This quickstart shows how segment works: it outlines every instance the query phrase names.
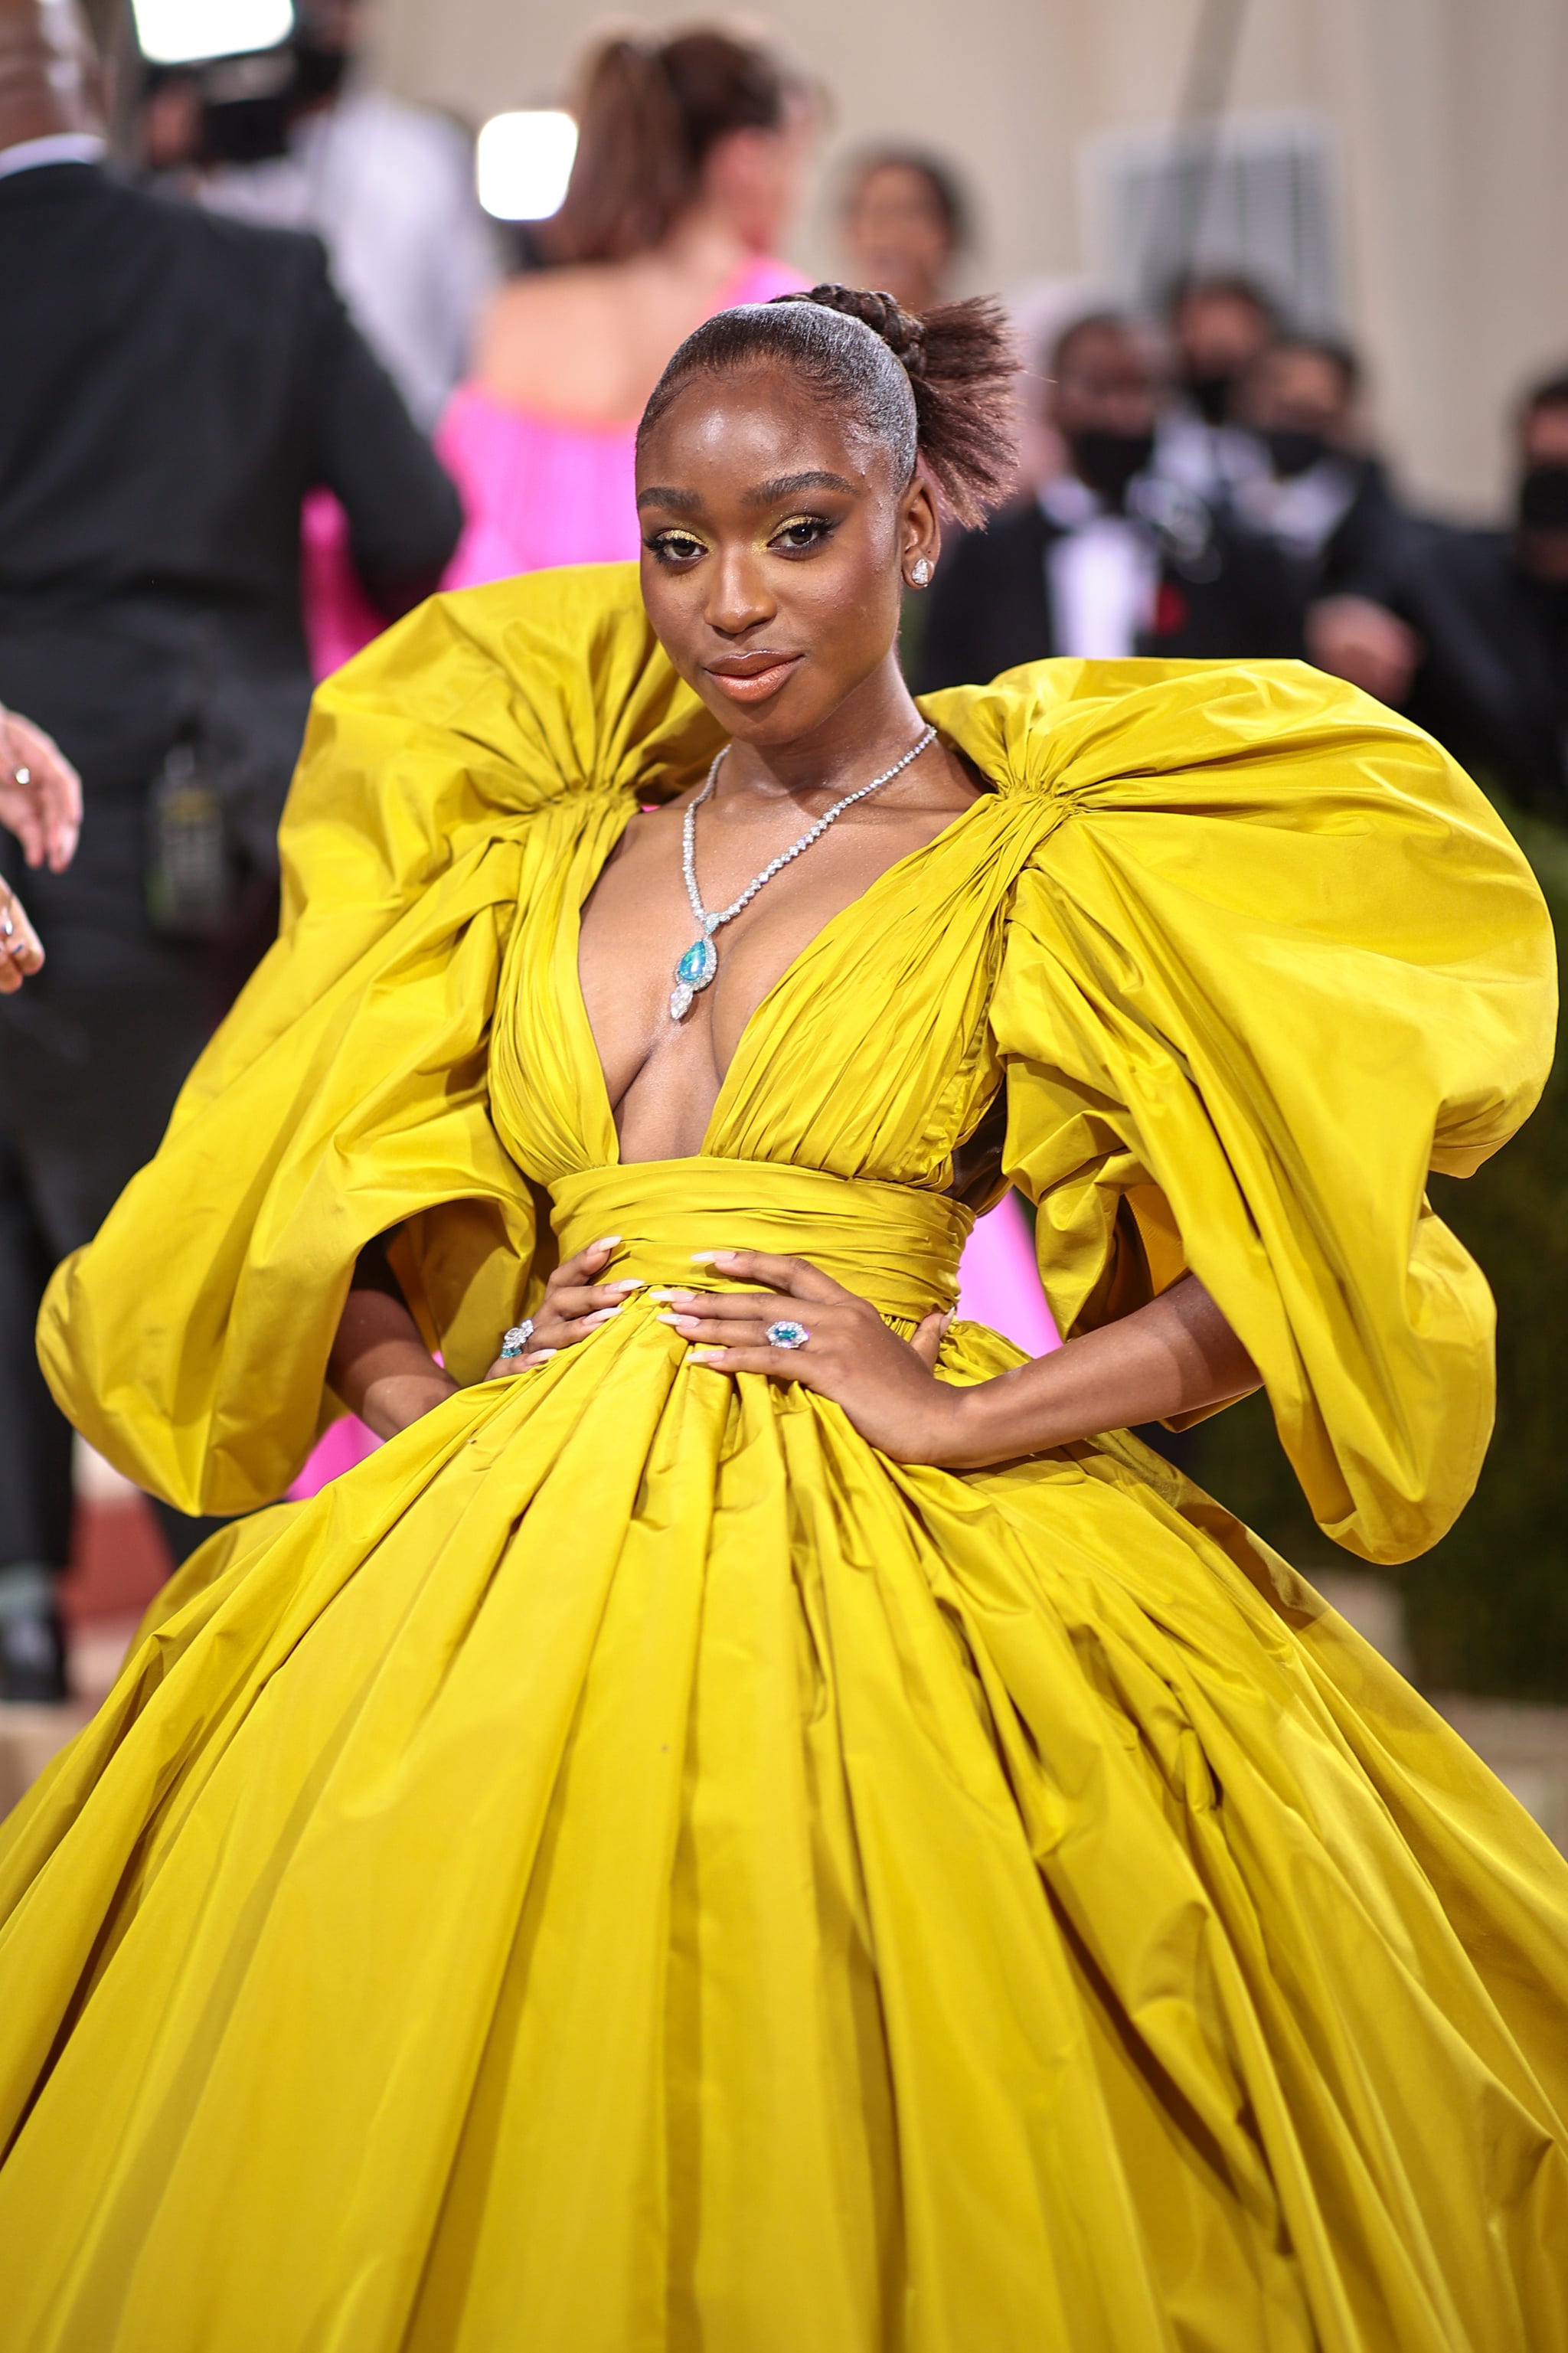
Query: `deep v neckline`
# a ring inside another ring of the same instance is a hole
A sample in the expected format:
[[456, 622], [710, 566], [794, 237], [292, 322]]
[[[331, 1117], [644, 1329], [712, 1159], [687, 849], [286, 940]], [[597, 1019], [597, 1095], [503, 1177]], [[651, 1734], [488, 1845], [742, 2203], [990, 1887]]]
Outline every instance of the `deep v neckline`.
[[[843, 923], [860, 913], [889, 884], [964, 827], [979, 809], [996, 800], [994, 788], [977, 793], [973, 801], [923, 843], [897, 858], [858, 894], [830, 916], [795, 955], [747, 1016], [722, 1075], [696, 1154], [688, 1157], [710, 1157], [714, 1135], [736, 1072], [749, 1058], [757, 1029], [767, 1010]], [[586, 1005], [580, 964], [583, 913], [637, 810], [635, 803], [626, 807], [585, 882], [570, 895], [561, 934], [561, 961], [567, 969], [563, 993], [581, 1028], [586, 1050], [584, 1060], [592, 1065], [606, 1137], [614, 1145], [614, 1157], [606, 1166], [634, 1165], [622, 1163], [619, 1133], [604, 1064]]]

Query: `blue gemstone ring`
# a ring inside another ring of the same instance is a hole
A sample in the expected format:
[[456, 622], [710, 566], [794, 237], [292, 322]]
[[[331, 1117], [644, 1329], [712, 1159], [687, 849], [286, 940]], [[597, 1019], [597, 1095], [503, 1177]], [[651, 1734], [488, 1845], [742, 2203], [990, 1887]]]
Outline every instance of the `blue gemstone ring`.
[[792, 1350], [800, 1348], [806, 1345], [810, 1337], [808, 1330], [797, 1321], [782, 1319], [767, 1326], [763, 1337], [770, 1345]]
[[504, 1360], [514, 1358], [521, 1355], [527, 1348], [534, 1329], [533, 1320], [530, 1318], [507, 1330], [503, 1336], [500, 1351], [500, 1358]]

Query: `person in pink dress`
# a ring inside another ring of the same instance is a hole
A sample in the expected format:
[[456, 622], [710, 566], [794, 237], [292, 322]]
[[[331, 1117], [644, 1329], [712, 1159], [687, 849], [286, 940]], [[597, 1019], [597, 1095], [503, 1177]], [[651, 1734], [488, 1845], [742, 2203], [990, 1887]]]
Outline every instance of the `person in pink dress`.
[[669, 38], [608, 37], [589, 51], [580, 76], [578, 151], [563, 207], [541, 233], [552, 267], [516, 279], [495, 294], [479, 325], [473, 375], [453, 394], [437, 434], [437, 452], [459, 486], [468, 522], [444, 583], [455, 588], [552, 565], [636, 557], [640, 543], [633, 491], [634, 425], [672, 351], [710, 314], [805, 287], [801, 274], [771, 257], [795, 213], [816, 116], [810, 89], [760, 44], [700, 26]]

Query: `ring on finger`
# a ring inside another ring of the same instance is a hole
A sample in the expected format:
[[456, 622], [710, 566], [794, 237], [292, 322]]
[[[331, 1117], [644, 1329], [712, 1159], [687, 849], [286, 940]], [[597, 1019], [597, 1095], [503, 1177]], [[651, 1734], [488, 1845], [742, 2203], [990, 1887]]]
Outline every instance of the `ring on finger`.
[[805, 1347], [811, 1336], [807, 1328], [795, 1319], [784, 1318], [773, 1322], [765, 1328], [763, 1338], [769, 1345], [787, 1350], [794, 1350]]
[[509, 1328], [503, 1335], [500, 1351], [500, 1359], [510, 1360], [520, 1356], [527, 1347], [534, 1329], [534, 1319], [526, 1318], [518, 1324]]

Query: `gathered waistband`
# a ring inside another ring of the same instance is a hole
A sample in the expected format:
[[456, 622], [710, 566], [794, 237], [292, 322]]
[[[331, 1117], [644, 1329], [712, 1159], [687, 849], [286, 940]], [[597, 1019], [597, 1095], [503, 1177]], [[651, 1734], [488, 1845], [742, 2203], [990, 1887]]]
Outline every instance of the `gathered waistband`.
[[973, 1212], [943, 1196], [872, 1179], [848, 1178], [784, 1164], [701, 1156], [575, 1171], [551, 1186], [552, 1224], [563, 1259], [609, 1233], [623, 1237], [608, 1272], [660, 1284], [727, 1287], [712, 1269], [692, 1267], [692, 1253], [702, 1250], [749, 1249], [806, 1259], [895, 1322], [913, 1324], [934, 1309], [951, 1309], [957, 1302], [959, 1260], [973, 1223]]

